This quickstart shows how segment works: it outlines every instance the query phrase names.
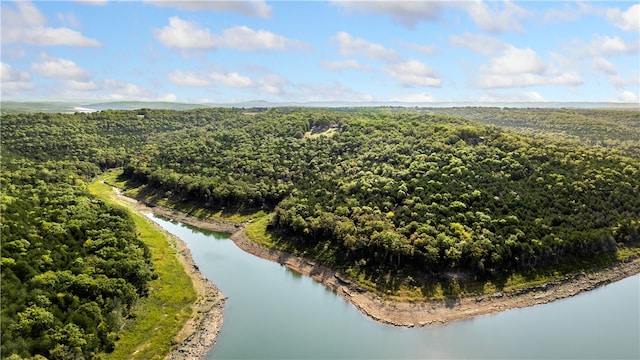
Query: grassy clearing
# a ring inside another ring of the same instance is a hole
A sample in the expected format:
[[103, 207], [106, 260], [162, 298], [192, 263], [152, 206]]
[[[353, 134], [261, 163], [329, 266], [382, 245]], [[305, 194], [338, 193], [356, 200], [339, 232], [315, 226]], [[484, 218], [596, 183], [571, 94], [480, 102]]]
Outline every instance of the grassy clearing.
[[[191, 305], [195, 302], [197, 297], [191, 279], [185, 272], [176, 255], [176, 251], [170, 244], [165, 234], [143, 216], [125, 206], [128, 209], [135, 223], [139, 236], [150, 248], [152, 255], [152, 260], [158, 279], [150, 282], [149, 296], [139, 300], [134, 309], [135, 318], [128, 320], [120, 333], [114, 352], [106, 355], [106, 359], [163, 359], [170, 350], [176, 336], [192, 313]], [[95, 181], [89, 185], [90, 192], [104, 201], [116, 205], [122, 206], [112, 198], [112, 187], [98, 181]], [[106, 180], [110, 180], [114, 173], [109, 173]]]

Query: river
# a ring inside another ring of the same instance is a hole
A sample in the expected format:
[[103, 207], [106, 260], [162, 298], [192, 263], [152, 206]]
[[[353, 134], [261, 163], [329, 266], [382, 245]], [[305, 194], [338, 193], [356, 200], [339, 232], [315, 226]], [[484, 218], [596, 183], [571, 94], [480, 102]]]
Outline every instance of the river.
[[280, 265], [251, 255], [236, 247], [227, 234], [207, 232], [151, 215], [147, 215], [162, 227], [183, 240], [191, 249], [193, 257], [203, 274], [214, 282], [228, 298], [225, 306], [223, 326], [215, 346], [207, 355], [207, 359], [640, 359], [640, 274], [577, 296], [527, 308], [515, 309], [440, 326], [420, 328], [397, 327], [376, 322], [362, 314], [352, 305], [323, 286]]

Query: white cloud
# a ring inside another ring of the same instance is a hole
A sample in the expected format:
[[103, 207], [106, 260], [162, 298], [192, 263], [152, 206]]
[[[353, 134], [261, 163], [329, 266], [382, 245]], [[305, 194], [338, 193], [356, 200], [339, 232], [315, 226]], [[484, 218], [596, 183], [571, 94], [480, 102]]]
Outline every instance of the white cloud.
[[216, 41], [208, 29], [199, 27], [195, 23], [181, 19], [177, 17], [171, 17], [169, 20], [169, 25], [161, 29], [154, 29], [153, 32], [158, 41], [169, 48], [186, 49], [213, 49], [216, 45]]
[[100, 89], [100, 88], [95, 82], [91, 80], [83, 81], [76, 80], [70, 79], [72, 80], [68, 80], [64, 81], [64, 88], [68, 90], [77, 91], [95, 91]]
[[284, 50], [291, 47], [302, 48], [307, 46], [303, 43], [296, 40], [292, 40], [265, 30], [259, 30], [257, 31], [245, 26], [239, 26], [224, 30], [222, 34], [213, 34], [206, 28], [201, 27], [195, 23], [181, 19], [177, 17], [171, 17], [168, 25], [161, 29], [154, 29], [154, 34], [159, 42], [170, 48], [179, 49], [192, 49], [203, 50], [212, 49], [218, 47], [225, 47], [245, 51], [274, 50]]
[[510, 46], [499, 56], [495, 57], [490, 60], [490, 64], [481, 66], [479, 73], [474, 82], [479, 88], [500, 88], [523, 87], [547, 85], [558, 85], [577, 86], [583, 83], [581, 76], [576, 71], [566, 71], [560, 72], [553, 66], [548, 66], [536, 52], [529, 48], [522, 49]]
[[255, 87], [255, 82], [246, 76], [238, 74], [237, 72], [223, 73], [214, 72], [210, 74], [210, 78], [215, 82], [224, 84], [226, 86], [236, 88], [246, 88]]
[[496, 2], [490, 2], [490, 7], [486, 2], [478, 0], [472, 1], [453, 1], [449, 2], [441, 1], [347, 1], [335, 0], [333, 4], [343, 8], [348, 12], [355, 11], [365, 13], [371, 13], [387, 15], [396, 21], [409, 28], [413, 28], [416, 24], [426, 21], [435, 21], [439, 20], [443, 11], [447, 8], [454, 8], [461, 9], [467, 13], [476, 25], [486, 31], [495, 32], [518, 31], [522, 30], [521, 21], [531, 13], [510, 1], [504, 1], [502, 7]]
[[347, 69], [363, 71], [371, 71], [371, 67], [367, 65], [360, 64], [357, 60], [351, 59], [344, 59], [346, 60], [330, 61], [325, 61], [321, 64], [325, 67], [331, 70], [342, 70]]
[[613, 37], [596, 35], [593, 38], [590, 43], [586, 44], [580, 41], [576, 41], [568, 47], [568, 51], [572, 53], [577, 57], [592, 56], [598, 57], [605, 56], [610, 56], [620, 54], [628, 54], [637, 53], [640, 48], [640, 42], [636, 41], [631, 41], [627, 42], [616, 35]]
[[581, 1], [574, 3], [565, 3], [562, 8], [557, 8], [553, 7], [549, 8], [544, 12], [543, 21], [548, 23], [563, 22], [569, 22], [574, 21], [578, 19], [584, 15], [592, 13], [596, 11], [591, 5]]
[[582, 77], [575, 71], [573, 72], [569, 72], [556, 76], [549, 76], [538, 74], [529, 73], [513, 74], [509, 74], [505, 75], [501, 74], [486, 74], [480, 75], [476, 81], [476, 85], [482, 88], [501, 88], [524, 87], [550, 85], [558, 85], [575, 86], [583, 84]]
[[76, 65], [73, 61], [67, 59], [57, 58], [44, 53], [40, 55], [43, 62], [39, 63], [33, 63], [31, 66], [32, 70], [44, 77], [71, 80], [86, 81], [92, 76], [85, 70]]
[[159, 6], [174, 7], [182, 10], [193, 11], [208, 10], [218, 12], [233, 12], [240, 13], [247, 16], [262, 18], [270, 18], [272, 14], [272, 8], [262, 0], [239, 1], [235, 0], [229, 1], [201, 1], [181, 1], [159, 0], [155, 0], [146, 2]]
[[386, 14], [396, 21], [409, 28], [413, 28], [418, 22], [437, 20], [440, 16], [442, 9], [447, 5], [446, 2], [434, 1], [332, 1], [333, 4], [339, 6], [348, 11], [357, 11], [367, 13], [371, 13]]
[[155, 98], [153, 93], [134, 84], [128, 83], [113, 79], [108, 79], [104, 81], [104, 88], [112, 93], [109, 96], [109, 98], [114, 99], [150, 99]]
[[175, 94], [171, 93], [170, 93], [156, 99], [159, 101], [174, 102], [178, 101], [178, 98]]
[[263, 78], [258, 81], [259, 89], [264, 92], [272, 94], [281, 94], [285, 93], [285, 87], [291, 84], [285, 79], [277, 75], [273, 74], [269, 74]]
[[613, 75], [617, 74], [617, 69], [615, 65], [603, 58], [599, 57], [593, 60], [593, 66], [596, 70], [606, 74]]
[[390, 62], [396, 61], [400, 59], [398, 55], [394, 50], [388, 49], [381, 45], [367, 41], [361, 38], [355, 38], [346, 32], [338, 32], [333, 38], [333, 40], [338, 46], [340, 54], [344, 56], [351, 56], [358, 55]]
[[22, 91], [34, 89], [34, 85], [31, 81], [31, 77], [28, 72], [16, 70], [9, 64], [0, 61], [0, 78], [2, 94], [5, 95], [14, 95]]
[[615, 102], [634, 103], [640, 103], [640, 98], [637, 93], [627, 90], [626, 90], [621, 93], [616, 94], [614, 98], [609, 101]]
[[436, 50], [436, 46], [434, 45], [423, 45], [405, 42], [401, 40], [400, 44], [405, 47], [409, 49], [417, 52], [420, 53], [425, 56], [431, 56], [435, 54]]
[[63, 13], [57, 12], [56, 15], [57, 19], [60, 23], [65, 24], [71, 27], [77, 28], [81, 28], [81, 23], [79, 19], [72, 13]]
[[486, 31], [499, 33], [511, 31], [522, 31], [521, 21], [530, 15], [529, 11], [522, 8], [510, 1], [504, 1], [502, 9], [497, 2], [491, 2], [491, 7], [484, 1], [477, 0], [475, 1], [469, 1], [454, 3], [464, 9], [472, 19], [476, 25]]
[[216, 38], [218, 46], [231, 48], [246, 51], [269, 50], [284, 50], [290, 48], [307, 48], [307, 45], [297, 40], [292, 40], [265, 30], [254, 30], [246, 26], [238, 26], [223, 31], [222, 35]]
[[615, 26], [621, 29], [628, 31], [636, 31], [640, 30], [640, 4], [634, 4], [625, 11], [623, 12], [619, 9], [615, 8], [607, 9], [606, 15], [608, 20]]
[[17, 6], [17, 10], [4, 4], [2, 6], [2, 43], [9, 43], [20, 42], [33, 45], [50, 46], [62, 45], [67, 46], [94, 47], [101, 46], [101, 43], [97, 40], [85, 37], [80, 32], [64, 27], [55, 28], [46, 26], [46, 18], [31, 2], [21, 1], [13, 3]]
[[540, 74], [546, 71], [546, 65], [536, 52], [529, 48], [522, 49], [511, 46], [504, 51], [502, 56], [491, 59], [491, 66], [486, 71], [495, 74], [509, 74], [532, 73]]
[[451, 35], [450, 39], [451, 45], [467, 48], [475, 52], [486, 56], [490, 56], [506, 49], [509, 46], [504, 42], [496, 38], [480, 34], [464, 33], [461, 35]]
[[618, 89], [622, 89], [630, 87], [640, 88], [640, 74], [638, 69], [627, 76], [622, 76], [618, 74], [613, 75], [609, 77], [609, 81], [614, 87]]
[[405, 62], [389, 65], [384, 69], [388, 74], [399, 82], [400, 85], [406, 87], [414, 87], [418, 86], [423, 87], [440, 87], [442, 82], [434, 70], [427, 65], [417, 60], [411, 60]]
[[179, 86], [192, 87], [205, 87], [211, 85], [210, 81], [206, 79], [206, 77], [196, 75], [192, 73], [184, 73], [178, 70], [168, 74], [169, 80], [174, 84]]

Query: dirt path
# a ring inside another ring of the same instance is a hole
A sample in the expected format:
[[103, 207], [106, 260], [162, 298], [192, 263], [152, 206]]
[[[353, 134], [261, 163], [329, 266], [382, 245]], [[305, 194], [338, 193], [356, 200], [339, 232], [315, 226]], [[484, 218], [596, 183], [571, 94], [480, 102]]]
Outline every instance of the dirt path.
[[436, 325], [517, 308], [531, 306], [573, 296], [640, 273], [640, 258], [636, 258], [624, 263], [613, 266], [594, 273], [581, 273], [541, 285], [518, 290], [474, 297], [461, 298], [454, 301], [437, 301], [406, 303], [386, 300], [371, 292], [364, 290], [327, 267], [313, 263], [313, 261], [262, 246], [249, 239], [241, 225], [219, 222], [207, 221], [159, 207], [145, 207], [145, 211], [149, 211], [202, 229], [232, 233], [231, 239], [245, 251], [259, 257], [277, 262], [297, 272], [310, 277], [332, 289], [369, 317], [384, 323], [407, 327]]

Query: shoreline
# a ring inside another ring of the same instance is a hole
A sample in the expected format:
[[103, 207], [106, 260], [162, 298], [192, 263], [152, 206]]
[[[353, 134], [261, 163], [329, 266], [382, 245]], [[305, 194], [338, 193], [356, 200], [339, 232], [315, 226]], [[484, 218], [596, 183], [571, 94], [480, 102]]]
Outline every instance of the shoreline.
[[[214, 346], [223, 322], [223, 314], [226, 298], [213, 282], [202, 274], [193, 259], [191, 251], [183, 240], [161, 228], [152, 220], [146, 219], [157, 227], [167, 236], [170, 246], [175, 247], [177, 257], [187, 275], [191, 278], [197, 298], [192, 307], [192, 315], [174, 339], [177, 343], [165, 357], [166, 360], [202, 359]], [[146, 217], [143, 213], [152, 213], [188, 223], [181, 218], [178, 213], [174, 214], [163, 208], [156, 209], [125, 195], [116, 187], [112, 187], [117, 201]], [[228, 229], [233, 228], [229, 225]]]
[[127, 199], [136, 202], [146, 211], [206, 230], [230, 233], [231, 240], [244, 251], [264, 259], [276, 262], [296, 272], [309, 277], [323, 284], [350, 303], [367, 316], [379, 322], [399, 326], [413, 327], [424, 326], [434, 326], [509, 310], [542, 304], [569, 297], [609, 284], [640, 273], [640, 256], [624, 262], [590, 273], [583, 272], [548, 282], [544, 284], [516, 290], [450, 300], [415, 302], [398, 302], [385, 299], [380, 296], [361, 288], [326, 266], [320, 265], [311, 260], [266, 247], [251, 240], [245, 233], [244, 225], [212, 220], [205, 220], [176, 211], [158, 206], [150, 207], [131, 198]]

